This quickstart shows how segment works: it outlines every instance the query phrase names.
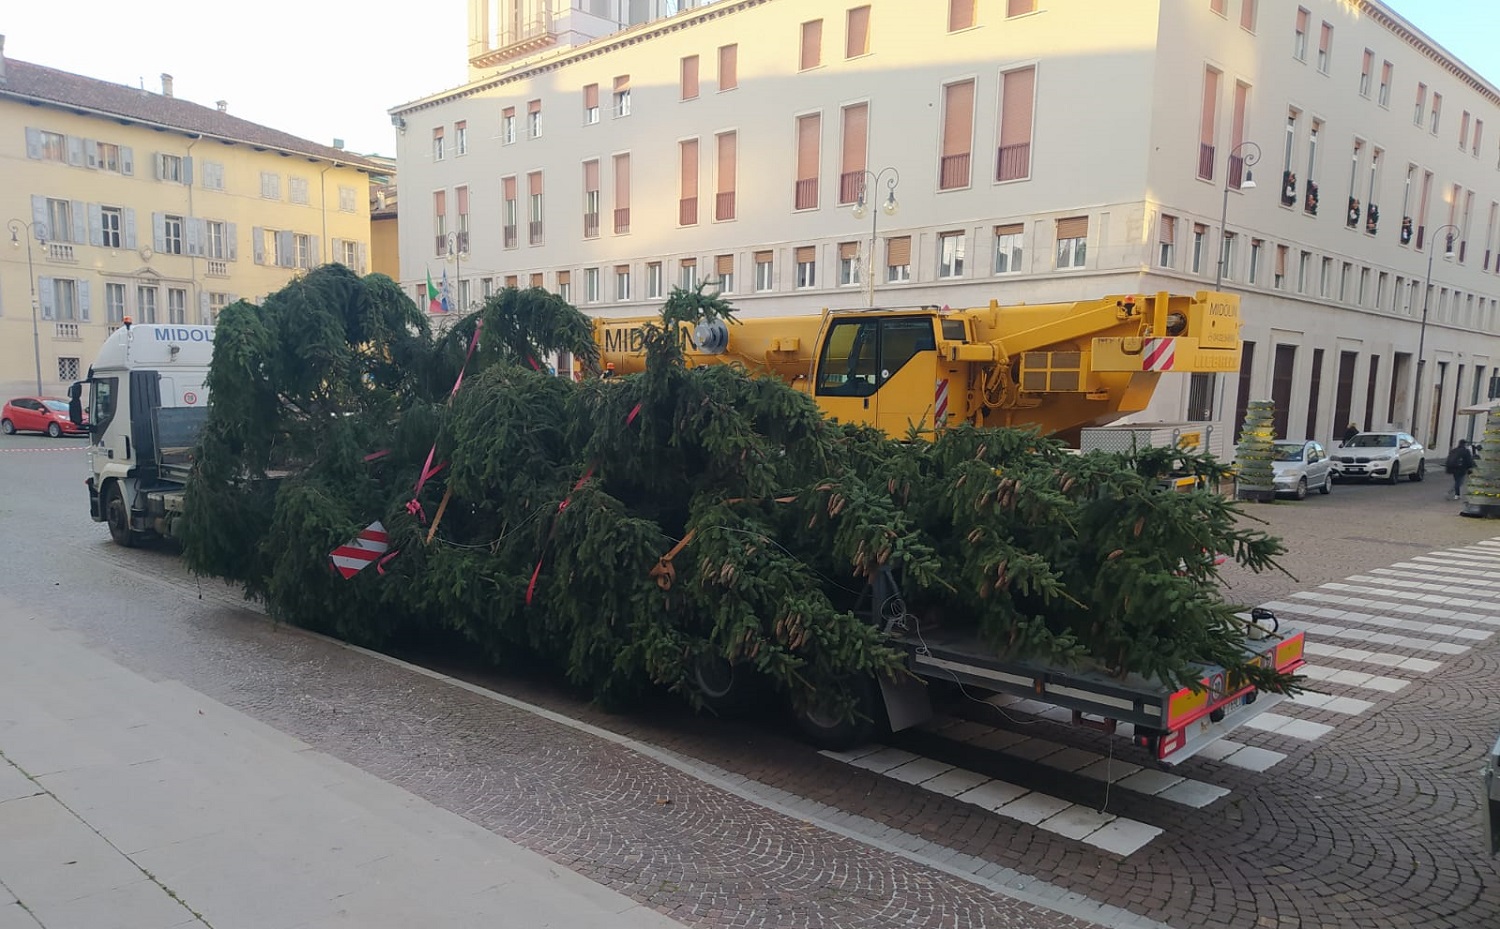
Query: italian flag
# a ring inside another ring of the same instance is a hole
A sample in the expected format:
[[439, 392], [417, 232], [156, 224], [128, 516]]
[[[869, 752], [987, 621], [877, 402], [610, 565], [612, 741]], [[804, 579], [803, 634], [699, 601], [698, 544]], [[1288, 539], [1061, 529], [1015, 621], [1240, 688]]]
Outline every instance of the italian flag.
[[429, 306], [428, 311], [431, 313], [440, 313], [445, 312], [440, 298], [440, 294], [438, 289], [434, 283], [429, 270], [427, 271], [427, 294], [429, 301]]

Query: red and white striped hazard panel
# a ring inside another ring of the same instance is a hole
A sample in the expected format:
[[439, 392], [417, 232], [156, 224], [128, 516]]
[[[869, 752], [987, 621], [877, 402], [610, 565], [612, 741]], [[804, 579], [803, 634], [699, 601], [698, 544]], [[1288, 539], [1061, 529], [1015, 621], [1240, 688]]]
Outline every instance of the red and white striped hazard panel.
[[935, 425], [944, 425], [948, 414], [949, 396], [949, 380], [945, 378], [936, 380], [935, 399]]
[[1175, 338], [1154, 338], [1146, 340], [1143, 353], [1142, 371], [1168, 371], [1173, 370], [1175, 362]]
[[381, 522], [377, 520], [361, 531], [354, 539], [330, 552], [330, 558], [335, 568], [346, 579], [373, 563], [389, 549], [389, 537]]

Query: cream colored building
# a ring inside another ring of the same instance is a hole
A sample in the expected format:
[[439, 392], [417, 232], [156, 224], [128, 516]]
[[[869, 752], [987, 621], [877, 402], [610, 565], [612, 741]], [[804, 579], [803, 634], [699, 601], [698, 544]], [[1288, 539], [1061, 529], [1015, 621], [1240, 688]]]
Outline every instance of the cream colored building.
[[370, 242], [369, 171], [377, 167], [365, 159], [232, 116], [224, 103], [210, 109], [173, 96], [171, 78], [163, 74], [160, 93], [132, 88], [4, 57], [0, 39], [0, 211], [10, 243], [0, 249], [0, 390], [6, 398], [36, 392], [61, 396], [68, 383], [82, 376], [104, 340], [128, 316], [138, 323], [210, 323], [221, 307], [241, 297], [257, 299], [281, 287], [303, 269], [336, 260], [363, 272]]
[[[461, 304], [509, 282], [557, 290], [593, 314], [649, 313], [674, 284], [716, 279], [743, 314], [800, 313], [870, 301], [882, 306], [1043, 302], [1136, 292], [1230, 289], [1243, 295], [1246, 349], [1240, 377], [1180, 376], [1163, 382], [1150, 412], [1154, 418], [1217, 421], [1223, 440], [1250, 399], [1275, 398], [1285, 434], [1329, 440], [1352, 419], [1365, 428], [1411, 427], [1440, 451], [1471, 424], [1456, 408], [1497, 392], [1497, 297], [1500, 293], [1500, 91], [1376, 0], [868, 0], [724, 0], [575, 44], [564, 11], [551, 13], [549, 36], [493, 47], [471, 9], [471, 84], [393, 108], [405, 205], [400, 230], [403, 283], [420, 289], [428, 272], [456, 274]], [[898, 212], [851, 210], [867, 181], [876, 204], [895, 198]]]

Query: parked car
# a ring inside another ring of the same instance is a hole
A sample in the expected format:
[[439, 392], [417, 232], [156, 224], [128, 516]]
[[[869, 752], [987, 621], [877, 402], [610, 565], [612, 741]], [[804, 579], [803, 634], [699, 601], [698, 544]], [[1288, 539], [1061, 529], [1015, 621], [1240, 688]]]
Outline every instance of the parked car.
[[1347, 440], [1332, 456], [1333, 472], [1337, 480], [1382, 480], [1394, 485], [1402, 474], [1412, 481], [1422, 481], [1425, 476], [1425, 448], [1409, 434], [1401, 432], [1363, 432]]
[[41, 432], [55, 438], [64, 435], [87, 435], [87, 428], [73, 425], [69, 417], [69, 405], [67, 400], [52, 398], [24, 397], [9, 400], [0, 411], [0, 430], [8, 435], [20, 432]]
[[1332, 491], [1333, 477], [1332, 463], [1328, 454], [1321, 444], [1315, 441], [1291, 440], [1279, 440], [1274, 443], [1272, 455], [1275, 491], [1279, 494], [1290, 494], [1299, 500], [1305, 499], [1311, 487], [1323, 494], [1328, 494]]

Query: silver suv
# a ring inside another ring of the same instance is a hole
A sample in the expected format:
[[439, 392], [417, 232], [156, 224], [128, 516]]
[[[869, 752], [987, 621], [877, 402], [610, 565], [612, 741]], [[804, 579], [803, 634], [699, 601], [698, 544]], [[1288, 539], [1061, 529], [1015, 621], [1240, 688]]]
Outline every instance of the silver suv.
[[1394, 485], [1402, 475], [1415, 482], [1425, 478], [1425, 448], [1409, 434], [1398, 432], [1363, 432], [1352, 437], [1332, 454], [1333, 473], [1340, 480], [1382, 480]]

